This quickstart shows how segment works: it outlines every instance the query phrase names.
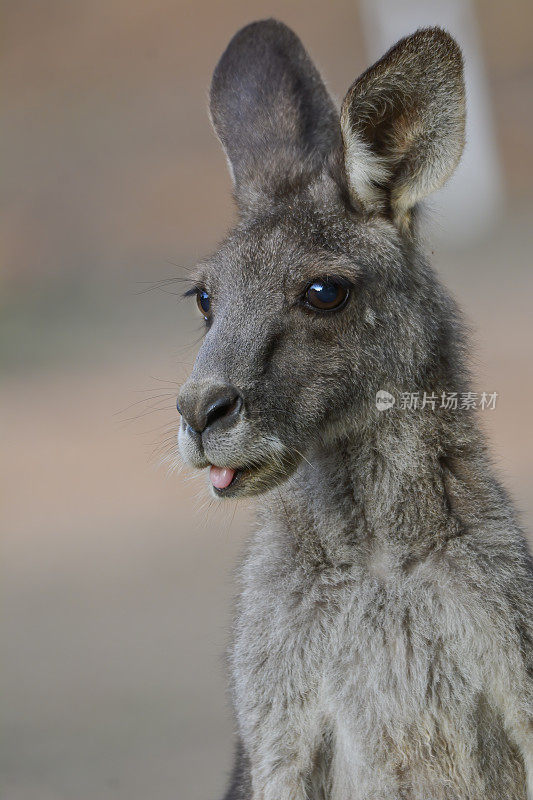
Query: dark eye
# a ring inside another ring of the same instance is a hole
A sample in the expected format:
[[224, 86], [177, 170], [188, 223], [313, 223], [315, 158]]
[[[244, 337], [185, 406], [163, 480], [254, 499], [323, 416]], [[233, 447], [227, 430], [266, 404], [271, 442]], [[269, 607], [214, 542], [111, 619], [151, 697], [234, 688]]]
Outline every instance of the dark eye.
[[344, 305], [348, 298], [349, 294], [349, 289], [342, 280], [331, 278], [326, 278], [322, 279], [318, 279], [308, 286], [304, 297], [305, 303], [315, 309], [324, 311], [337, 309]]
[[200, 311], [206, 319], [209, 317], [211, 304], [209, 294], [203, 289], [199, 289], [197, 292], [197, 304]]

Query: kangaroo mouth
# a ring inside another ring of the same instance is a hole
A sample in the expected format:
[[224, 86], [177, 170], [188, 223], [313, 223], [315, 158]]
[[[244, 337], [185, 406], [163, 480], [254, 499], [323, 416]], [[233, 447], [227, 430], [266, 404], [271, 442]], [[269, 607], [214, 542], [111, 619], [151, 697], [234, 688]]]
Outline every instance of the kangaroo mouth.
[[269, 461], [240, 468], [222, 467], [210, 465], [209, 470], [209, 478], [212, 491], [216, 497], [225, 498], [261, 494], [282, 483], [290, 476], [297, 466], [297, 459], [288, 459], [283, 463]]
[[224, 465], [224, 461], [215, 457], [219, 464], [204, 460], [202, 464], [197, 464], [198, 469], [207, 467], [211, 491], [214, 496], [221, 498], [232, 498], [262, 494], [286, 481], [296, 469], [301, 459], [301, 454], [296, 454], [286, 450], [281, 454], [279, 447], [276, 452], [268, 454], [261, 460], [257, 459], [247, 462], [243, 457], [243, 462], [240, 466], [235, 456], [227, 461], [233, 461], [234, 466]]

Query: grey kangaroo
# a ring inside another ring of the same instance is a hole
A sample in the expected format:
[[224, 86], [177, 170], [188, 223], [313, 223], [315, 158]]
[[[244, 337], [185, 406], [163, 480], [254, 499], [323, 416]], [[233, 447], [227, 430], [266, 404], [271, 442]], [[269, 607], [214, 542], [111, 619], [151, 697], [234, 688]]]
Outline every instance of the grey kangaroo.
[[[244, 560], [230, 658], [238, 741], [228, 800], [533, 800], [533, 569], [509, 498], [496, 478], [473, 410], [457, 408], [443, 398], [470, 391], [462, 324], [454, 304], [427, 263], [416, 235], [420, 201], [446, 181], [459, 161], [464, 144], [465, 96], [461, 50], [441, 28], [422, 29], [402, 40], [351, 85], [339, 113], [297, 36], [283, 24], [271, 20], [250, 24], [235, 35], [214, 71], [210, 96], [210, 115], [229, 162], [240, 217], [218, 251], [198, 268], [191, 291], [206, 322], [206, 333], [191, 375], [179, 393], [179, 447], [185, 462], [197, 469], [209, 468], [211, 492], [222, 499], [258, 495], [259, 523]], [[385, 391], [394, 398], [418, 392], [418, 408], [378, 407]]]

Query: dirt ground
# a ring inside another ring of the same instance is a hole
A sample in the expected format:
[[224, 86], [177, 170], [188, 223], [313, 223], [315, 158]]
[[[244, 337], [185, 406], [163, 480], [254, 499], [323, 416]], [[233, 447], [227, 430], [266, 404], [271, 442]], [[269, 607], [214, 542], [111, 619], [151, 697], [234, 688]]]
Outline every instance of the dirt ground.
[[[2, 797], [8, 800], [211, 800], [220, 796], [230, 765], [233, 725], [227, 702], [223, 654], [227, 640], [233, 592], [233, 571], [254, 518], [250, 508], [206, 502], [205, 476], [170, 475], [156, 462], [171, 448], [176, 427], [175, 396], [194, 355], [200, 327], [191, 305], [176, 302], [179, 283], [146, 292], [148, 282], [176, 274], [212, 248], [232, 216], [224, 160], [206, 122], [205, 91], [215, 60], [232, 32], [249, 19], [275, 14], [299, 29], [338, 93], [365, 64], [353, 3], [341, 0], [332, 11], [322, 3], [241, 2], [193, 4], [126, 0], [33, 3], [8, 3], [4, 138], [10, 153], [3, 178], [4, 284], [0, 323], [2, 370], [2, 557], [3, 679], [1, 764]], [[497, 410], [479, 413], [492, 442], [497, 467], [516, 499], [528, 531], [533, 530], [531, 421], [532, 371], [531, 171], [523, 157], [524, 135], [533, 117], [524, 95], [532, 64], [524, 30], [512, 15], [498, 16], [501, 4], [486, 2], [482, 20], [508, 189], [501, 217], [485, 240], [463, 249], [440, 246], [432, 258], [472, 323], [477, 390], [498, 391]]]

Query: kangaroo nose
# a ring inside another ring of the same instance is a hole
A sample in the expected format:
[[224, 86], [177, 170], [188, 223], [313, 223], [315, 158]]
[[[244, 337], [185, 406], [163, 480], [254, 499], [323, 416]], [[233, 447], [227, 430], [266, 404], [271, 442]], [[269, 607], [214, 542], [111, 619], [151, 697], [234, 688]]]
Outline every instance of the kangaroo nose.
[[229, 427], [235, 423], [242, 408], [242, 398], [238, 391], [232, 386], [228, 385], [212, 386], [205, 388], [185, 385], [178, 396], [177, 408], [187, 425], [198, 434], [202, 434], [215, 425]]

